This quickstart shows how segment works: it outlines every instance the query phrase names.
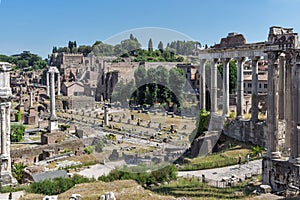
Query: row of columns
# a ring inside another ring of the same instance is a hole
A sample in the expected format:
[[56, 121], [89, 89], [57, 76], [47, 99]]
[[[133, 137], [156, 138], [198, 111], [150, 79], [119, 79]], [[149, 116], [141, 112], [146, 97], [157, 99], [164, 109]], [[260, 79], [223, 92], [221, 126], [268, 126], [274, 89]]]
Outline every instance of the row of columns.
[[[223, 66], [223, 78], [222, 76], [223, 84], [223, 116], [229, 116], [229, 63], [232, 58], [224, 58], [222, 59], [213, 59], [211, 69], [211, 86], [210, 90], [211, 104], [211, 112], [216, 113], [218, 108], [217, 107], [217, 82], [218, 78], [217, 75], [218, 71], [217, 67], [220, 61], [222, 62]], [[251, 119], [254, 123], [258, 121], [258, 61], [261, 57], [257, 56], [252, 58], [252, 102]], [[236, 58], [237, 62], [237, 75], [238, 79], [237, 84], [238, 82], [237, 93], [237, 118], [242, 118], [243, 114], [244, 87], [243, 76], [243, 65], [245, 60], [244, 56], [240, 58]], [[206, 85], [205, 78], [206, 80], [205, 73], [205, 67], [206, 59], [201, 59], [199, 68], [200, 76], [200, 86], [199, 90], [200, 98], [200, 109], [205, 109], [206, 107], [205, 97]]]
[[285, 128], [285, 149], [290, 151], [290, 161], [300, 164], [300, 110], [300, 63], [296, 62], [296, 56], [290, 53], [285, 54], [278, 52], [269, 52], [268, 55], [269, 59], [268, 68], [269, 72], [268, 77], [268, 113], [267, 117], [268, 123], [269, 147], [268, 155], [273, 159], [280, 158], [279, 134], [278, 121], [284, 120], [286, 125]]

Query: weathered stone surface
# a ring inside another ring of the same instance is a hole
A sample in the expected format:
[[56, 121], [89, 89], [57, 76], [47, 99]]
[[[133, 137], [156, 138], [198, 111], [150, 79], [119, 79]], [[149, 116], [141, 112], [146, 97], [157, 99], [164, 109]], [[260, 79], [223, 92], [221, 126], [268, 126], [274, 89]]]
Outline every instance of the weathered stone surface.
[[271, 191], [271, 186], [267, 185], [260, 185], [261, 194], [262, 193], [271, 193], [272, 189]]

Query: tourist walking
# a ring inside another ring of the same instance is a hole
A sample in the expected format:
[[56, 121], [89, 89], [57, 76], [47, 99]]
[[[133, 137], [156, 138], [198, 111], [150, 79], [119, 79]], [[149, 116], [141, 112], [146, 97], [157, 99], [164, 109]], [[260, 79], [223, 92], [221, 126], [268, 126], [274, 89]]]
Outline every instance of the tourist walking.
[[250, 156], [248, 153], [246, 156], [246, 163], [249, 164]]
[[241, 156], [238, 157], [238, 163], [240, 169], [242, 162]]

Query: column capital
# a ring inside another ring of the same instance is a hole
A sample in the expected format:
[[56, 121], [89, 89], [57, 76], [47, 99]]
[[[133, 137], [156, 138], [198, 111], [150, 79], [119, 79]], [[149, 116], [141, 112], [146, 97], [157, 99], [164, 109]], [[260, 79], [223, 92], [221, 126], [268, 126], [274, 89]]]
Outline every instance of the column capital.
[[260, 56], [253, 56], [249, 57], [251, 60], [256, 62], [262, 57]]
[[203, 64], [201, 65], [206, 64], [204, 63], [208, 60], [206, 59], [200, 59], [200, 65]]
[[224, 64], [224, 62], [228, 63], [231, 59], [232, 58], [221, 58], [221, 60]]
[[247, 59], [244, 57], [235, 57], [234, 59], [239, 62], [243, 62]]
[[280, 53], [272, 51], [270, 52], [268, 52], [268, 60], [269, 62], [270, 60], [271, 64], [275, 64], [277, 61], [280, 54]]
[[216, 63], [220, 62], [220, 59], [218, 58], [214, 58], [213, 57], [212, 62]]

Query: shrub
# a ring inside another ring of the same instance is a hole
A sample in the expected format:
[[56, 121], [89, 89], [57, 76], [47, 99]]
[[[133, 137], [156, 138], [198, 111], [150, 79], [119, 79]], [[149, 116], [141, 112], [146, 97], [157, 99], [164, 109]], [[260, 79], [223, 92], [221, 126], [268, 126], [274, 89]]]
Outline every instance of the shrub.
[[16, 121], [19, 122], [20, 122], [21, 118], [22, 112], [20, 109], [16, 114]]
[[56, 195], [64, 192], [76, 185], [74, 184], [87, 183], [92, 182], [95, 180], [93, 179], [86, 178], [75, 174], [72, 178], [57, 178], [50, 180], [46, 180], [39, 182], [35, 182], [31, 184], [28, 190], [32, 193], [42, 194], [49, 195]]
[[92, 154], [94, 151], [95, 147], [93, 146], [89, 146], [84, 148], [84, 152], [88, 154]]
[[17, 163], [13, 165], [12, 169], [12, 173], [13, 177], [15, 177], [19, 184], [20, 183], [21, 183], [23, 176], [23, 170], [28, 166], [22, 163]]
[[19, 142], [23, 139], [23, 135], [25, 131], [25, 126], [22, 124], [12, 124], [11, 127], [11, 141], [14, 142]]
[[115, 169], [110, 172], [107, 176], [103, 175], [98, 178], [99, 181], [110, 182], [116, 180], [134, 180], [138, 182], [138, 183], [142, 185], [146, 184], [149, 185], [154, 183], [168, 181], [175, 180], [177, 176], [177, 169], [174, 165], [170, 165], [163, 168], [150, 172], [146, 172], [138, 173], [126, 171]]
[[70, 125], [68, 125], [62, 124], [61, 126], [60, 124], [61, 131], [64, 131], [68, 129], [69, 127], [70, 129]]
[[201, 109], [199, 112], [196, 124], [197, 126], [197, 127], [192, 133], [191, 135], [190, 133], [189, 139], [191, 142], [196, 138], [202, 135], [207, 129], [207, 127], [209, 119], [209, 115], [210, 113], [204, 109]]

